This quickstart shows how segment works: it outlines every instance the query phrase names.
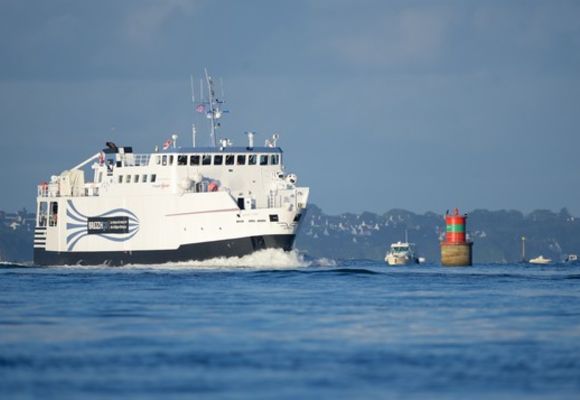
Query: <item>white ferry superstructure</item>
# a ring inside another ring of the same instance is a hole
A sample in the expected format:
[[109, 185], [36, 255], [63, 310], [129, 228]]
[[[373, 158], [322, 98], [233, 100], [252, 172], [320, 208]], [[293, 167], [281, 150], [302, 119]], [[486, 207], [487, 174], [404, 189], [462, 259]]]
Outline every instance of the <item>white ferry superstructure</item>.
[[[297, 177], [284, 171], [282, 150], [277, 145], [278, 136], [274, 135], [263, 147], [254, 147], [252, 133], [248, 133], [248, 146], [235, 147], [226, 139], [220, 140], [218, 146], [181, 148], [169, 146], [164, 150], [146, 154], [135, 154], [131, 147], [118, 147], [112, 143], [82, 163], [38, 186], [37, 215], [34, 243], [34, 264], [39, 265], [68, 265], [81, 264], [96, 265], [151, 264], [209, 259], [219, 257], [237, 257], [268, 248], [290, 250], [308, 202], [309, 188], [296, 186]], [[92, 181], [86, 182], [84, 168], [93, 168]]]

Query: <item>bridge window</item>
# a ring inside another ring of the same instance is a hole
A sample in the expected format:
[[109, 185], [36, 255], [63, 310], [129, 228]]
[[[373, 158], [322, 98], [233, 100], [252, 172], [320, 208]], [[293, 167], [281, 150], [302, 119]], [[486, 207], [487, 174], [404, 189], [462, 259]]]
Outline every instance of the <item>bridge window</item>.
[[174, 161], [174, 157], [175, 156], [171, 155], [169, 157], [169, 165], [173, 165]]
[[200, 163], [200, 156], [198, 155], [191, 155], [190, 158], [190, 165], [193, 166], [198, 166]]
[[246, 161], [246, 156], [244, 155], [238, 155], [237, 158], [237, 165], [245, 165]]
[[202, 160], [202, 165], [211, 165], [211, 155], [203, 155]]
[[177, 164], [181, 166], [187, 165], [187, 155], [178, 155], [177, 158]]
[[275, 154], [270, 155], [271, 165], [278, 165], [280, 160], [279, 155]]
[[268, 155], [260, 155], [260, 165], [267, 165], [268, 163]]
[[255, 165], [256, 163], [256, 155], [254, 154], [252, 154], [248, 156], [248, 165]]
[[165, 166], [167, 165], [167, 157], [168, 156], [164, 155], [162, 157], [162, 165]]
[[214, 165], [222, 165], [223, 161], [223, 156], [221, 155], [215, 155], [214, 158]]
[[151, 183], [157, 182], [156, 181], [156, 174], [152, 174], [151, 177]]
[[234, 165], [235, 158], [234, 155], [233, 155], [229, 154], [231, 155], [226, 155], [225, 160], [225, 165]]
[[134, 175], [134, 183], [139, 183], [139, 177], [141, 176], [137, 175]]
[[125, 182], [126, 183], [131, 183], [131, 175], [126, 175]]
[[123, 175], [119, 175], [118, 178], [118, 183], [122, 183], [123, 181]]
[[148, 174], [147, 176], [147, 174], [143, 174], [142, 177], [142, 183], [147, 183]]

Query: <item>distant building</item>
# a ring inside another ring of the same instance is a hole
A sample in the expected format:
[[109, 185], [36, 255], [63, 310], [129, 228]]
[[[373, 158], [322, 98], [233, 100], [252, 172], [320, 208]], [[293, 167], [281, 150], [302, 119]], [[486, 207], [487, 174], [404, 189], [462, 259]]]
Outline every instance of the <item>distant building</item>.
[[0, 211], [0, 225], [14, 230], [20, 229], [24, 229], [29, 231], [33, 231], [35, 226], [35, 214], [29, 212], [24, 208], [16, 213]]

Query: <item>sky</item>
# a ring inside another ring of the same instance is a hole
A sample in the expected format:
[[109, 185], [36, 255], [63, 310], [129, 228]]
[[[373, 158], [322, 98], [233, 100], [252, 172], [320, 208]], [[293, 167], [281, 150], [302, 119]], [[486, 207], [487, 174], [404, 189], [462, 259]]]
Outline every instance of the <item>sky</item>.
[[34, 209], [37, 184], [95, 154], [108, 141], [133, 146], [136, 152], [148, 152], [178, 131], [178, 144], [191, 145], [191, 123], [198, 126], [198, 145], [209, 143], [208, 124], [193, 111], [190, 88], [190, 74], [198, 80], [206, 67], [212, 76], [223, 79], [228, 111], [219, 135], [245, 145], [245, 131], [255, 131], [258, 144], [278, 132], [287, 170], [298, 175], [299, 183], [311, 187], [311, 200], [328, 213], [371, 211], [381, 213], [397, 207], [416, 212], [477, 209], [558, 210], [566, 206], [573, 215], [580, 216], [580, 1], [477, 1], [294, 0], [290, 1], [182, 0], [0, 0], [0, 133], [2, 140], [0, 210]]

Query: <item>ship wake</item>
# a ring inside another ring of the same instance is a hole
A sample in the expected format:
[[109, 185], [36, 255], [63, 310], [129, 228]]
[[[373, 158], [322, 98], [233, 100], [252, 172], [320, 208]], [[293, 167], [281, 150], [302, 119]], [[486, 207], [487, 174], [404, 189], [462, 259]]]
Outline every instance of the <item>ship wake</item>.
[[334, 260], [324, 259], [309, 259], [297, 250], [288, 251], [284, 251], [280, 249], [266, 249], [241, 257], [220, 257], [202, 261], [194, 261], [176, 262], [157, 265], [127, 265], [122, 268], [131, 267], [161, 269], [179, 269], [183, 268], [204, 269], [230, 269], [234, 268], [238, 269], [290, 269], [303, 268], [313, 266], [331, 266], [335, 263]]

